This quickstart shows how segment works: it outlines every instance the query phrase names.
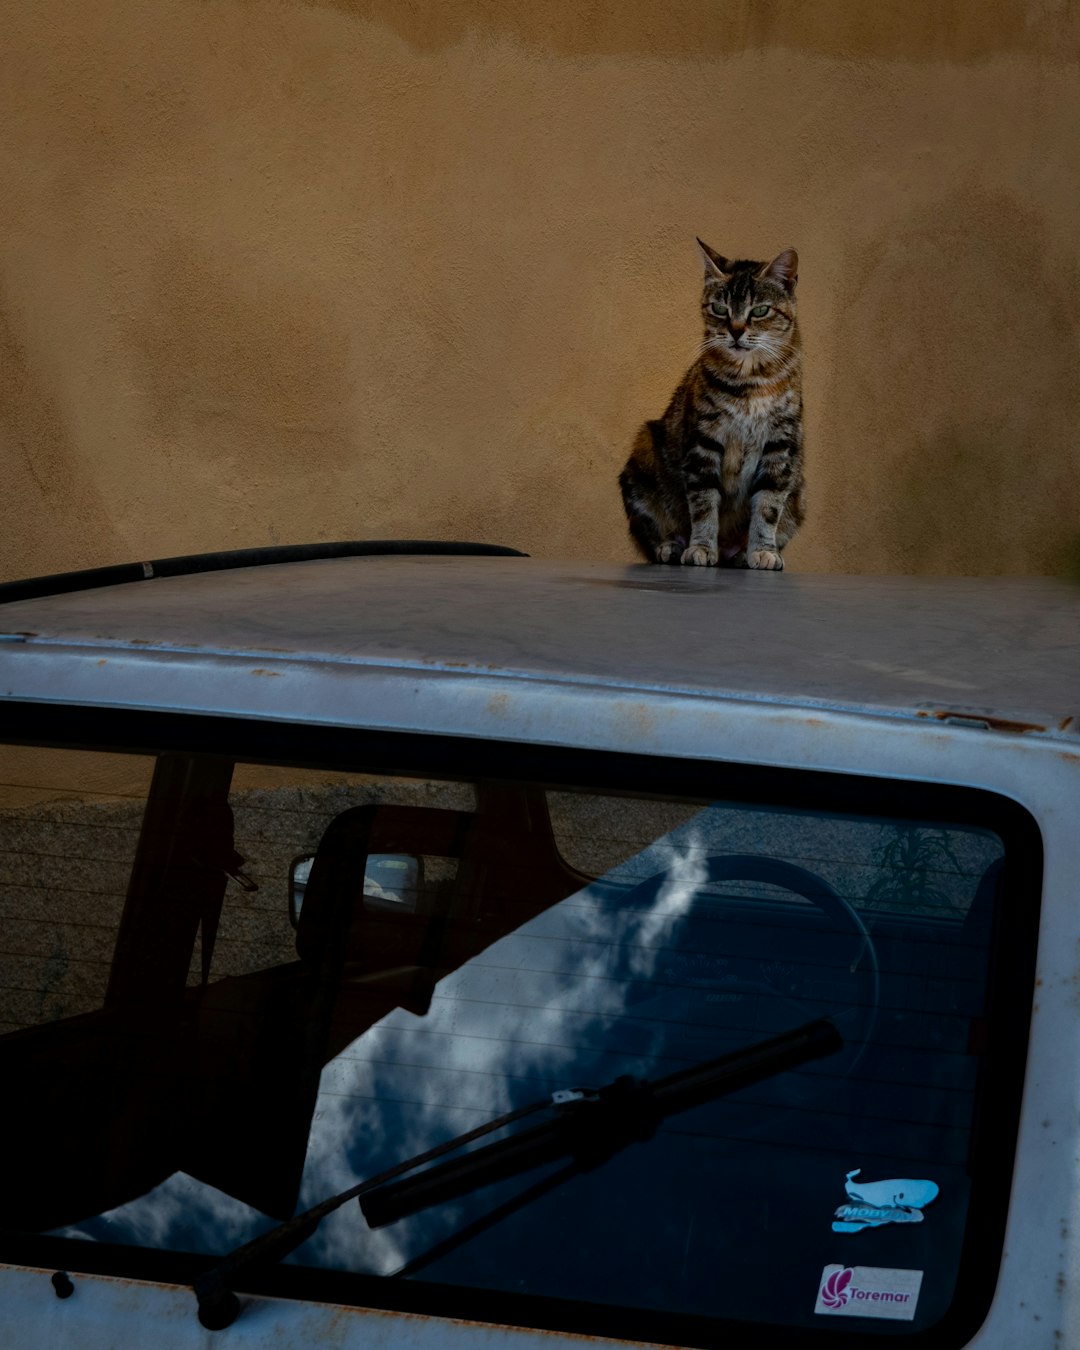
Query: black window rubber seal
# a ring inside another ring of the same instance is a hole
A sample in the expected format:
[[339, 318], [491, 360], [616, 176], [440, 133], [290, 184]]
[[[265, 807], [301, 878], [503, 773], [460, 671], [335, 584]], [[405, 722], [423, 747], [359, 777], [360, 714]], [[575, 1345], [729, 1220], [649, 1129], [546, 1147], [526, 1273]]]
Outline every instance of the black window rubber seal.
[[528, 557], [523, 552], [504, 546], [484, 543], [429, 540], [360, 540], [253, 548], [188, 555], [74, 571], [0, 583], [0, 604], [140, 581], [251, 567], [329, 559], [374, 556]]

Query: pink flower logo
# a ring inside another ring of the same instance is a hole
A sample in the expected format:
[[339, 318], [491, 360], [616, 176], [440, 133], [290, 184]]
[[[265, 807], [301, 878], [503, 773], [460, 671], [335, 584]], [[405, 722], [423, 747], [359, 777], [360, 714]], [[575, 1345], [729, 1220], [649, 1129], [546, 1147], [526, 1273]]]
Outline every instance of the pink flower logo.
[[845, 1306], [851, 1297], [848, 1288], [853, 1276], [853, 1268], [845, 1268], [830, 1275], [822, 1287], [821, 1296], [822, 1301], [828, 1308], [836, 1308]]

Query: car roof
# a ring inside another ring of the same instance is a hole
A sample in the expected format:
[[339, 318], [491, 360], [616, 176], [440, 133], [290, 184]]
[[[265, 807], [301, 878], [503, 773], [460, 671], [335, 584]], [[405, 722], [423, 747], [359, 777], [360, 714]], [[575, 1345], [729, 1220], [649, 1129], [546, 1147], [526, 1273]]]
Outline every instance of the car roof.
[[[650, 690], [657, 700], [673, 694], [890, 715], [980, 721], [999, 730], [1072, 738], [1080, 733], [1080, 586], [1047, 578], [945, 578], [812, 575], [538, 560], [511, 556], [405, 556], [329, 558], [150, 579], [0, 604], [0, 688], [10, 698], [183, 711], [237, 712], [254, 675], [281, 676], [273, 695], [251, 695], [251, 715], [326, 721], [325, 691], [317, 718], [308, 686], [317, 675], [360, 680], [378, 671], [382, 682], [423, 679], [446, 692], [438, 731], [456, 732], [452, 683], [483, 676], [527, 699], [529, 687]], [[362, 703], [352, 699], [344, 724], [363, 725]]]

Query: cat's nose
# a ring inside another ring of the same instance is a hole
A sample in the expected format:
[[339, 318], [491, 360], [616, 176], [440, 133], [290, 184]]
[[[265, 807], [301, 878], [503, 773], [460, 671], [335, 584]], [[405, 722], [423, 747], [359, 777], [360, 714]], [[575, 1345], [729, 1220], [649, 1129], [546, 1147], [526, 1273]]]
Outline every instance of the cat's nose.
[[745, 326], [730, 326], [729, 329], [734, 343], [737, 344], [746, 331]]

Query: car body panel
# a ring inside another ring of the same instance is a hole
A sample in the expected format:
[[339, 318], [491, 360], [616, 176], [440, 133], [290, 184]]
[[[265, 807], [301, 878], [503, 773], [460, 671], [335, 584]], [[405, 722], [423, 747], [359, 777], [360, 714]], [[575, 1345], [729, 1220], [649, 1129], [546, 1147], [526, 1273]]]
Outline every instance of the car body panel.
[[[364, 685], [377, 703], [389, 680], [493, 676], [508, 690], [511, 681], [623, 691], [648, 690], [653, 701], [680, 695], [907, 716], [966, 716], [1046, 736], [1080, 735], [1080, 589], [1047, 579], [1003, 579], [989, 584], [967, 579], [763, 576], [748, 572], [546, 563], [529, 559], [405, 557], [327, 560], [164, 579], [12, 603], [0, 609], [0, 682], [6, 696], [222, 712], [248, 707], [249, 715], [328, 721], [335, 715], [321, 695], [318, 676], [341, 670], [352, 682], [368, 671], [381, 685]], [[432, 731], [464, 735], [453, 709]], [[366, 725], [358, 708], [337, 714], [341, 724]], [[254, 687], [260, 679], [289, 681], [264, 694]], [[64, 685], [56, 688], [45, 673], [61, 668]], [[32, 653], [48, 649], [47, 662], [32, 663]]]

